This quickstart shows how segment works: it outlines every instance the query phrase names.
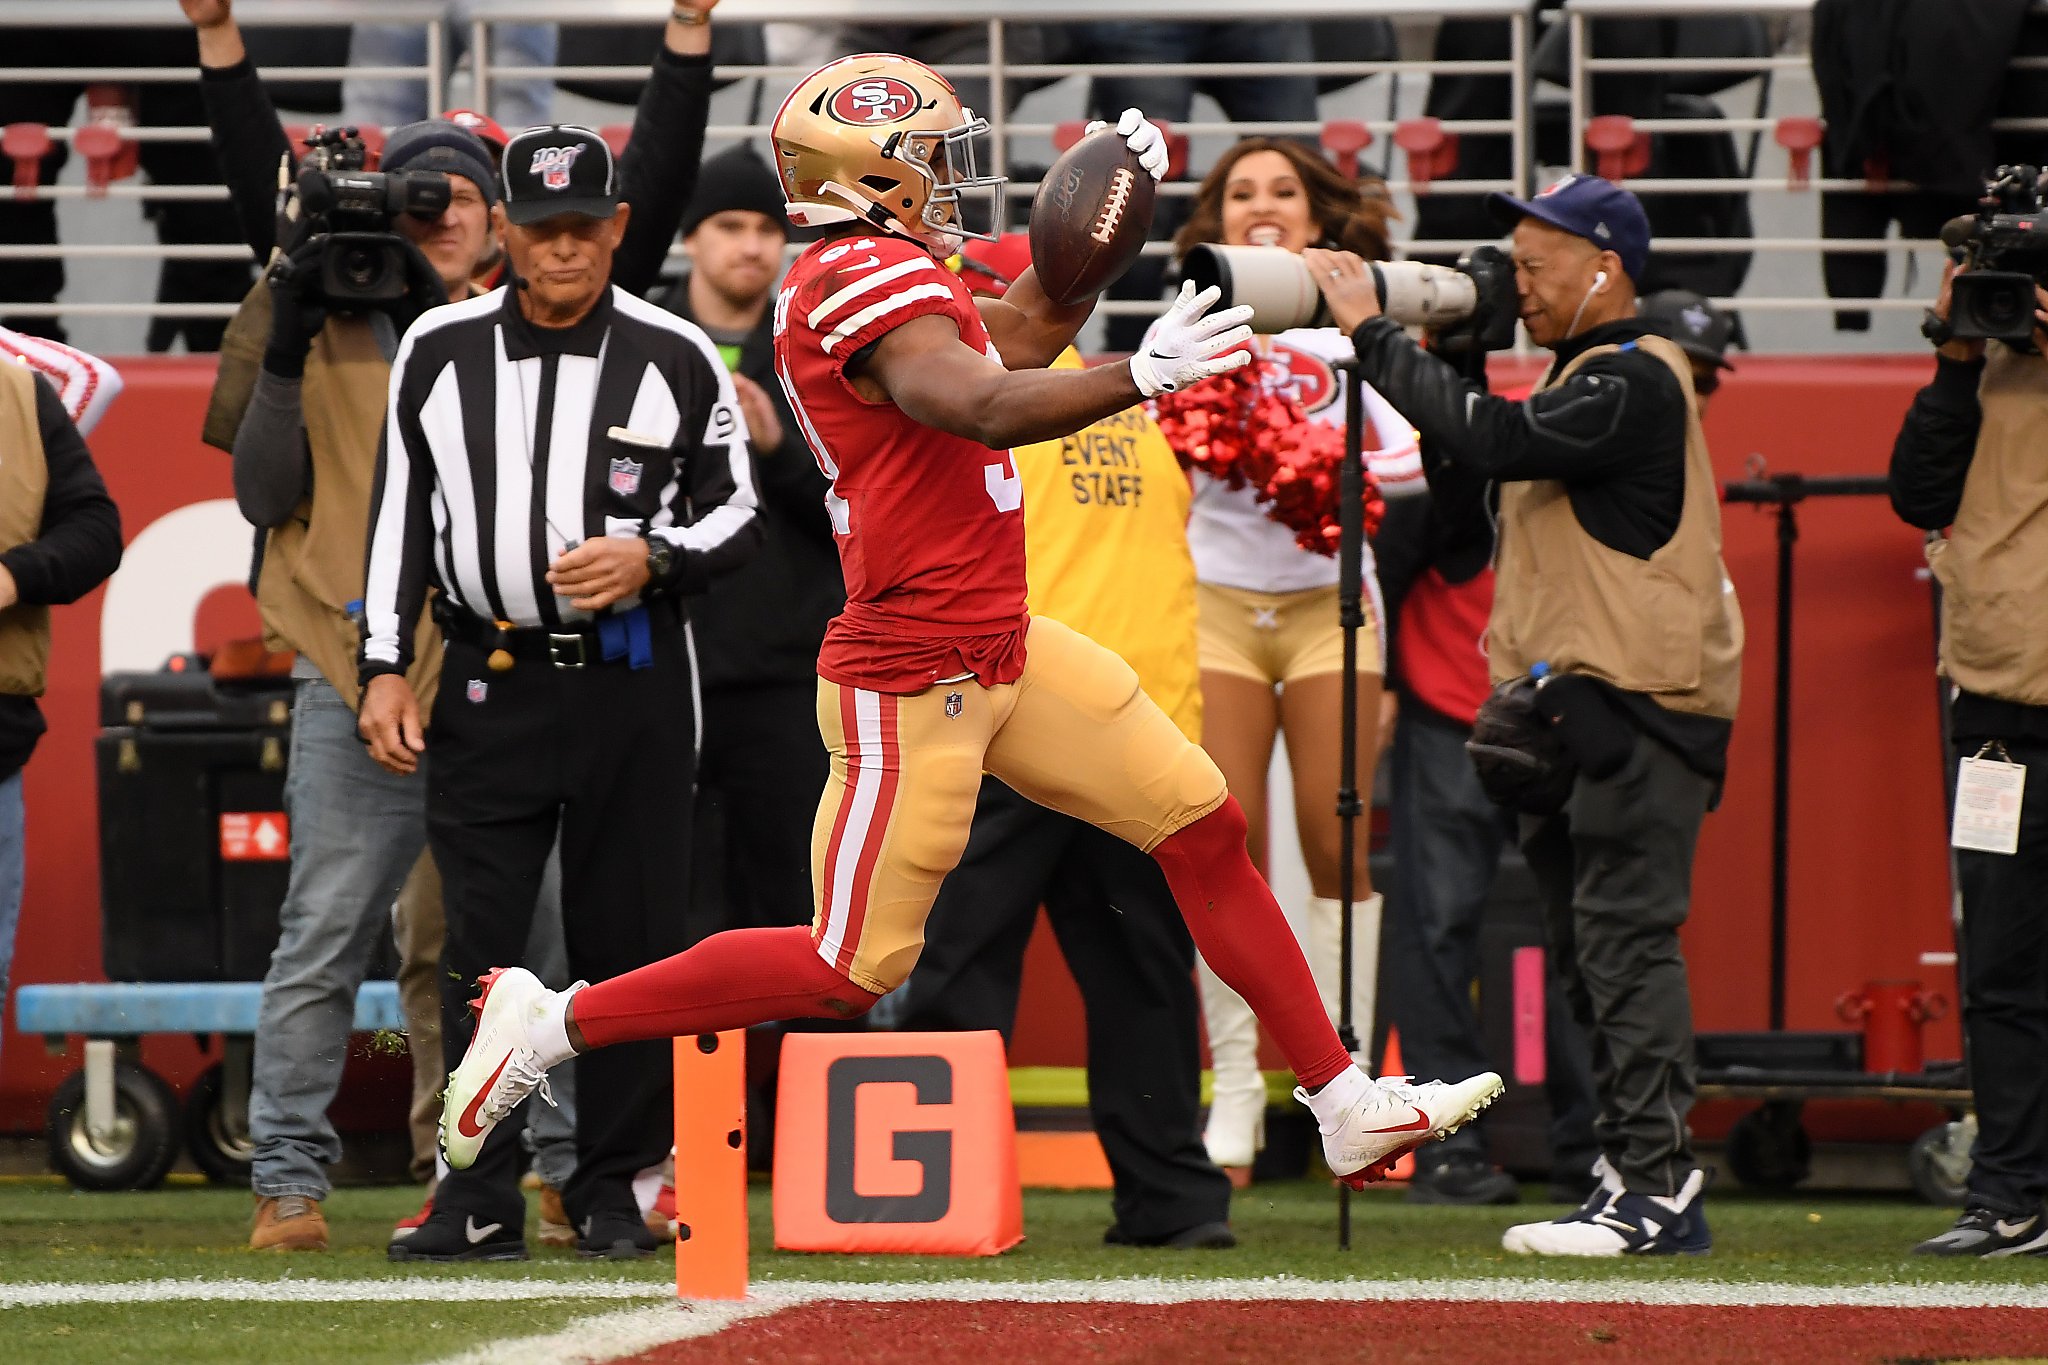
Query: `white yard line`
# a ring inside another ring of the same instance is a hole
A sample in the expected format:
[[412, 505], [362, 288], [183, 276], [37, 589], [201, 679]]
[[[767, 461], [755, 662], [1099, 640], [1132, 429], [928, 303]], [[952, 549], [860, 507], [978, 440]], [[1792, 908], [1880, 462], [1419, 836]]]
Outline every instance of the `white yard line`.
[[655, 1299], [672, 1297], [672, 1288], [663, 1284], [594, 1279], [495, 1279], [467, 1276], [446, 1279], [423, 1275], [400, 1278], [255, 1280], [232, 1278], [193, 1278], [101, 1283], [39, 1283], [0, 1285], [0, 1309], [96, 1304], [157, 1303], [190, 1301], [265, 1303], [485, 1302], [579, 1299]]
[[[1281, 1276], [1261, 1278], [1126, 1278], [1089, 1280], [894, 1282], [770, 1281], [757, 1283], [746, 1305], [768, 1311], [821, 1300], [884, 1303], [925, 1301], [1046, 1303], [1087, 1302], [1162, 1304], [1202, 1301], [1452, 1301], [1614, 1303], [1689, 1306], [1838, 1306], [1928, 1308], [2006, 1307], [2048, 1309], [2048, 1284], [1886, 1283], [1831, 1287], [1778, 1282], [1733, 1282], [1656, 1279], [1567, 1280], [1526, 1277], [1326, 1281]], [[186, 1278], [104, 1283], [39, 1283], [0, 1285], [0, 1309], [90, 1304], [179, 1302], [326, 1303], [427, 1301], [500, 1302], [543, 1300], [667, 1300], [672, 1291], [661, 1282], [581, 1278], [412, 1277], [337, 1279]]]
[[555, 1365], [586, 1365], [615, 1360], [658, 1347], [713, 1334], [745, 1319], [768, 1314], [788, 1305], [751, 1299], [744, 1303], [711, 1303], [687, 1306], [673, 1303], [620, 1310], [577, 1320], [559, 1332], [494, 1342], [436, 1361], [433, 1365], [528, 1365], [539, 1360]]

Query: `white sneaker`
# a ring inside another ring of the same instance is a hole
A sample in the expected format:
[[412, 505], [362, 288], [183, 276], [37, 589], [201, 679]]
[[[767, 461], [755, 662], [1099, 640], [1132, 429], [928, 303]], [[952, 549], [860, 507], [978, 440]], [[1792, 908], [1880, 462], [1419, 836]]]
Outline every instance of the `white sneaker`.
[[1205, 1149], [1212, 1164], [1227, 1171], [1250, 1168], [1263, 1145], [1267, 1096], [1262, 1076], [1254, 1071], [1255, 1084], [1248, 1088], [1230, 1084], [1222, 1077], [1217, 1078], [1203, 1135]]
[[1503, 1249], [1520, 1254], [1606, 1258], [1628, 1255], [1702, 1255], [1711, 1251], [1712, 1241], [1702, 1198], [1706, 1173], [1696, 1168], [1674, 1198], [1628, 1193], [1609, 1169], [1602, 1173], [1603, 1184], [1579, 1211], [1552, 1222], [1517, 1225], [1503, 1236]]
[[[1337, 1178], [1354, 1189], [1385, 1178], [1399, 1158], [1429, 1140], [1439, 1140], [1458, 1130], [1501, 1096], [1505, 1088], [1498, 1074], [1485, 1072], [1458, 1083], [1432, 1082], [1416, 1084], [1406, 1077], [1382, 1077], [1367, 1084], [1362, 1094], [1332, 1127], [1320, 1127], [1326, 1163]], [[1311, 1101], [1307, 1092], [1297, 1086], [1294, 1096], [1306, 1105]]]
[[466, 1169], [472, 1164], [490, 1131], [536, 1089], [547, 1103], [554, 1104], [546, 1082], [547, 1067], [528, 1037], [528, 1024], [542, 1013], [553, 994], [529, 971], [516, 967], [494, 970], [478, 980], [484, 991], [472, 1006], [479, 1015], [473, 1039], [459, 1065], [451, 1072], [443, 1098], [440, 1132], [441, 1150], [451, 1169]]

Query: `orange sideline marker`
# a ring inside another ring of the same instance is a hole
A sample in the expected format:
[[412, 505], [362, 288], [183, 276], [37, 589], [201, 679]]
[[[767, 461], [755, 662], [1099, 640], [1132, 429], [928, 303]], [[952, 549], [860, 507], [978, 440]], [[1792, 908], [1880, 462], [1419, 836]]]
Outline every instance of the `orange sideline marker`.
[[794, 1034], [783, 1039], [776, 1132], [774, 1203], [775, 1245], [785, 1250], [960, 1255], [997, 1255], [1023, 1239], [1014, 1116], [1001, 1034], [985, 1031], [969, 1033]]
[[675, 1139], [675, 1190], [678, 1237], [676, 1249], [676, 1288], [679, 1299], [743, 1300], [748, 1288], [747, 1157], [745, 1117], [745, 1031], [733, 1031], [674, 1039]]

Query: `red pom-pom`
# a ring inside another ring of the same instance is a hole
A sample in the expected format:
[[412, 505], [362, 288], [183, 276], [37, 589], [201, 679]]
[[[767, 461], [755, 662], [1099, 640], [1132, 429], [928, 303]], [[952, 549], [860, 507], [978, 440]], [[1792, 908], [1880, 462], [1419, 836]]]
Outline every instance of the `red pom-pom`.
[[[1185, 467], [1197, 468], [1235, 489], [1250, 486], [1272, 519], [1295, 532], [1297, 542], [1305, 551], [1336, 556], [1339, 542], [1339, 483], [1345, 444], [1343, 433], [1331, 424], [1310, 420], [1285, 388], [1265, 383], [1273, 363], [1257, 356], [1252, 364], [1179, 392], [1154, 397], [1151, 410], [1167, 440]], [[1365, 470], [1365, 526], [1369, 534], [1377, 529], [1384, 507], [1370, 472]]]

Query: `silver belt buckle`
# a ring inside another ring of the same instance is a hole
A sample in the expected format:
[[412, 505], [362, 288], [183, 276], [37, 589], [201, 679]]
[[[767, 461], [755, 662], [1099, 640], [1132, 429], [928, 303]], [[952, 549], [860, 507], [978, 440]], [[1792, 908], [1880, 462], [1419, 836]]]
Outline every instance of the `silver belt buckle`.
[[562, 634], [550, 633], [547, 638], [550, 660], [554, 667], [561, 669], [583, 669], [586, 664], [586, 638], [580, 634]]

